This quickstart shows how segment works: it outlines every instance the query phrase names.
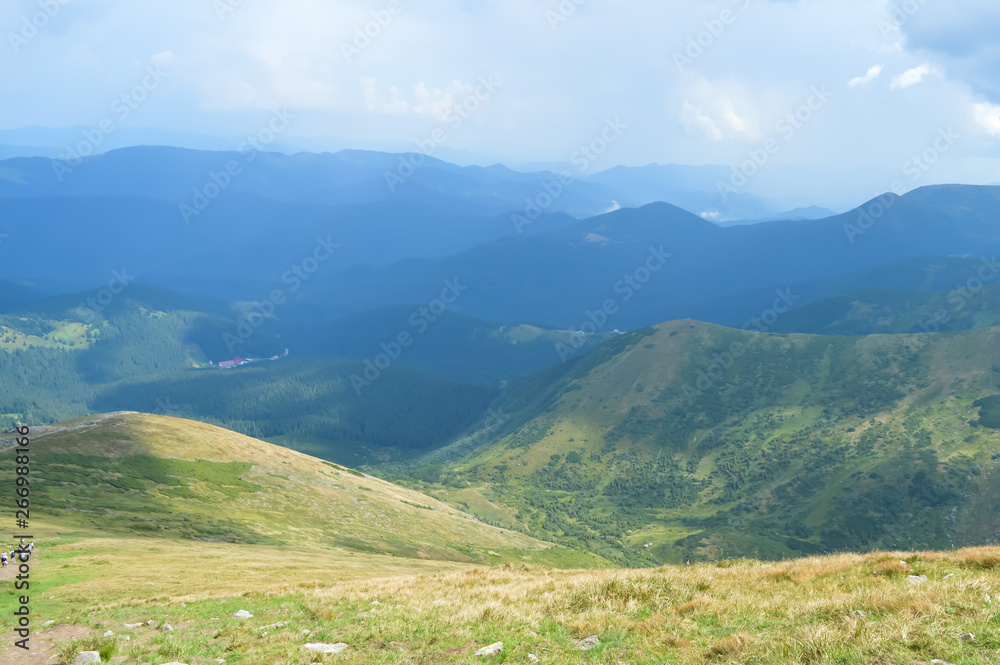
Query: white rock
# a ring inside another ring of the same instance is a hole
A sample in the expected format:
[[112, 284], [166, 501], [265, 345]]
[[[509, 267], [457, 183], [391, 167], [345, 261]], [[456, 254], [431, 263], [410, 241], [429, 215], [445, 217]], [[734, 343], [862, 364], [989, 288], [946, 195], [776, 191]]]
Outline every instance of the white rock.
[[974, 634], [970, 633], [965, 633], [961, 635], [960, 634], [960, 639], [964, 641], [971, 642], [976, 640], [976, 638]]
[[171, 632], [175, 629], [169, 624], [164, 624], [162, 628], [162, 630], [166, 631], [167, 632]]
[[103, 634], [103, 637], [109, 637], [114, 635], [114, 634], [111, 630], [107, 631]]
[[126, 623], [123, 627], [131, 629], [140, 627], [144, 625], [146, 625], [142, 623]]
[[476, 651], [474, 655], [478, 656], [493, 655], [501, 653], [503, 648], [503, 642], [497, 642], [482, 648]]
[[266, 630], [274, 628], [278, 628], [286, 626], [288, 623], [288, 621], [280, 621], [275, 623], [260, 627], [258, 630]]
[[528, 653], [528, 658], [530, 662], [539, 662], [539, 658], [534, 654]]
[[95, 651], [83, 651], [78, 653], [74, 660], [74, 665], [83, 665], [93, 663], [102, 663], [99, 653]]
[[927, 581], [928, 579], [926, 575], [911, 575], [907, 577], [907, 581], [911, 584], [921, 584]]
[[50, 620], [45, 622], [41, 625], [44, 627], [46, 627], [53, 624], [55, 622], [52, 620]]
[[344, 651], [348, 645], [344, 643], [329, 644], [319, 643], [311, 643], [304, 645], [303, 649], [326, 654], [335, 654]]
[[598, 646], [601, 644], [600, 639], [596, 636], [590, 636], [582, 640], [573, 640], [579, 650], [584, 651], [589, 650]]
[[248, 619], [254, 617], [251, 613], [245, 610], [240, 610], [235, 612], [233, 616], [242, 619]]
[[308, 635], [312, 632], [308, 629], [303, 629], [301, 633], [303, 635]]
[[865, 613], [864, 612], [860, 610], [856, 610], [853, 615], [859, 618], [867, 618]]

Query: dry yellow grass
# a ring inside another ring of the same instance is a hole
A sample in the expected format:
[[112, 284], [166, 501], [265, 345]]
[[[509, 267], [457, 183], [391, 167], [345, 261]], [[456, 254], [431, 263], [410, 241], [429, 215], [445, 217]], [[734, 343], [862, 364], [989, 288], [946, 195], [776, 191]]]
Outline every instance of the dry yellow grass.
[[[398, 615], [387, 615], [380, 625], [389, 635], [406, 633], [405, 624], [427, 625], [471, 642], [478, 626], [496, 626], [495, 640], [524, 642], [524, 634], [545, 632], [546, 625], [559, 625], [567, 638], [595, 634], [621, 647], [612, 653], [623, 662], [775, 662], [912, 663], [941, 658], [955, 662], [997, 662], [1000, 657], [1000, 607], [986, 601], [1000, 596], [1000, 577], [994, 565], [1000, 549], [977, 548], [951, 553], [848, 554], [771, 563], [743, 561], [641, 570], [562, 571], [509, 565], [441, 575], [345, 582], [309, 593], [320, 616], [334, 617], [343, 603], [366, 603], [374, 599], [406, 609]], [[574, 657], [572, 647], [551, 638], [517, 651], [544, 650], [561, 659]], [[916, 585], [901, 575], [884, 575], [887, 562], [930, 578]], [[963, 633], [975, 633], [976, 641], [960, 640]]]
[[[121, 631], [123, 624], [151, 618], [177, 627], [169, 637], [152, 628], [135, 629], [128, 645], [117, 645], [119, 662], [205, 662], [218, 657], [249, 663], [311, 663], [315, 657], [301, 647], [307, 642], [345, 642], [351, 647], [335, 657], [338, 664], [526, 662], [529, 652], [550, 663], [826, 663], [842, 665], [925, 663], [937, 658], [956, 664], [997, 663], [1000, 653], [1000, 569], [998, 548], [977, 548], [948, 553], [908, 553], [848, 554], [768, 563], [743, 560], [639, 570], [562, 570], [517, 564], [487, 567], [320, 550], [146, 539], [112, 540], [86, 537], [42, 551], [33, 566], [44, 600], [35, 605], [38, 615], [92, 628], [93, 642], [108, 647], [116, 638], [100, 641], [105, 630]], [[470, 657], [475, 649], [495, 641], [504, 642], [503, 656], [485, 660]], [[584, 654], [573, 640], [598, 635], [602, 645]], [[232, 612], [246, 607], [255, 617], [247, 622], [233, 619]], [[885, 575], [892, 562], [909, 573]], [[909, 581], [910, 574], [928, 576], [921, 584]]]

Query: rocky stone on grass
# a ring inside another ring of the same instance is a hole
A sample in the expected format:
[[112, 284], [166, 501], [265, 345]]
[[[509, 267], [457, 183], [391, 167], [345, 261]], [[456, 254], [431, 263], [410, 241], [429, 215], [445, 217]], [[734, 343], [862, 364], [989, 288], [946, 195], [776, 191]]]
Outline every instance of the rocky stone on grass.
[[965, 633], [959, 636], [961, 640], [967, 642], [973, 642], [976, 640], [976, 636], [971, 633]]
[[233, 616], [237, 618], [244, 619], [248, 619], [254, 617], [251, 613], [245, 610], [240, 610], [235, 612]]
[[908, 575], [907, 580], [910, 584], [919, 585], [928, 580], [928, 577], [925, 575]]
[[866, 614], [861, 610], [857, 610], [854, 612], [854, 616], [855, 616], [862, 619], [867, 618]]
[[304, 649], [319, 653], [330, 654], [336, 654], [345, 650], [349, 646], [344, 643], [329, 644], [321, 643], [311, 643], [304, 645]]
[[274, 628], [280, 628], [288, 625], [289, 621], [280, 621], [275, 623], [264, 626], [258, 628], [258, 630], [266, 630]]
[[48, 620], [41, 625], [44, 627], [46, 627], [51, 625], [55, 622], [52, 620]]
[[111, 630], [107, 631], [103, 634], [103, 637], [109, 637], [114, 635], [113, 631], [109, 631]]
[[590, 636], [581, 640], [571, 640], [575, 645], [578, 650], [585, 651], [595, 648], [601, 644], [600, 639], [596, 636]]
[[501, 653], [503, 648], [503, 642], [497, 642], [480, 649], [475, 652], [474, 656], [482, 656], [493, 655]]
[[175, 629], [169, 624], [164, 624], [162, 628], [162, 630], [167, 632], [171, 632]]
[[74, 660], [74, 665], [84, 665], [94, 663], [102, 663], [99, 652], [93, 651], [82, 651], [77, 654]]
[[534, 663], [535, 662], [539, 662], [539, 659], [535, 654], [529, 653], [528, 656], [529, 661]]
[[147, 624], [145, 624], [141, 622], [139, 623], [127, 623], [123, 624], [125, 628], [133, 629], [136, 628], [140, 627]]

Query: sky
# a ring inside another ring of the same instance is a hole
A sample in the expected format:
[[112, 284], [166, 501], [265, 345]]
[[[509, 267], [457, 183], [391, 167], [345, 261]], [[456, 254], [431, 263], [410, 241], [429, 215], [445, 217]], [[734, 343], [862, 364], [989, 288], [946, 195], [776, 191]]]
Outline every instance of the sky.
[[215, 136], [223, 143], [262, 131], [277, 111], [292, 118], [280, 139], [301, 149], [365, 148], [396, 151], [424, 149], [460, 161], [517, 165], [566, 163], [580, 147], [596, 141], [610, 121], [624, 128], [617, 140], [589, 164], [590, 170], [653, 163], [740, 165], [755, 157], [775, 173], [806, 166], [814, 189], [851, 187], [882, 191], [918, 157], [919, 185], [935, 182], [1000, 183], [1000, 3], [992, 0], [442, 0], [423, 4], [410, 0], [8, 0], [1, 5], [0, 130], [31, 126], [166, 130]]

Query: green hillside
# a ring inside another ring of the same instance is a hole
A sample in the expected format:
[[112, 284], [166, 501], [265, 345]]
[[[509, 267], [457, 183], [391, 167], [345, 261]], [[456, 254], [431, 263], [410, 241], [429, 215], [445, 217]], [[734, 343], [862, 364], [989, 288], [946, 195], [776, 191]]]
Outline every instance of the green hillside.
[[[415, 558], [472, 562], [520, 560], [556, 561], [562, 551], [568, 561], [595, 561], [590, 557], [568, 553], [519, 534], [493, 528], [413, 490], [405, 489], [350, 469], [206, 424], [169, 417], [125, 412], [88, 417], [31, 430], [32, 511], [49, 524], [121, 537], [146, 537], [285, 547], [301, 546], [334, 548]], [[4, 464], [0, 476], [13, 487], [13, 464]]]
[[504, 524], [633, 565], [740, 556], [774, 558], [822, 552], [884, 548], [948, 548], [1000, 540], [1000, 432], [981, 425], [977, 400], [1000, 393], [1000, 330], [993, 328], [936, 335], [837, 337], [752, 333], [682, 320], [625, 335], [582, 358], [517, 387], [507, 403], [506, 425], [488, 430], [474, 447], [475, 434], [429, 457], [415, 474], [439, 495]]

